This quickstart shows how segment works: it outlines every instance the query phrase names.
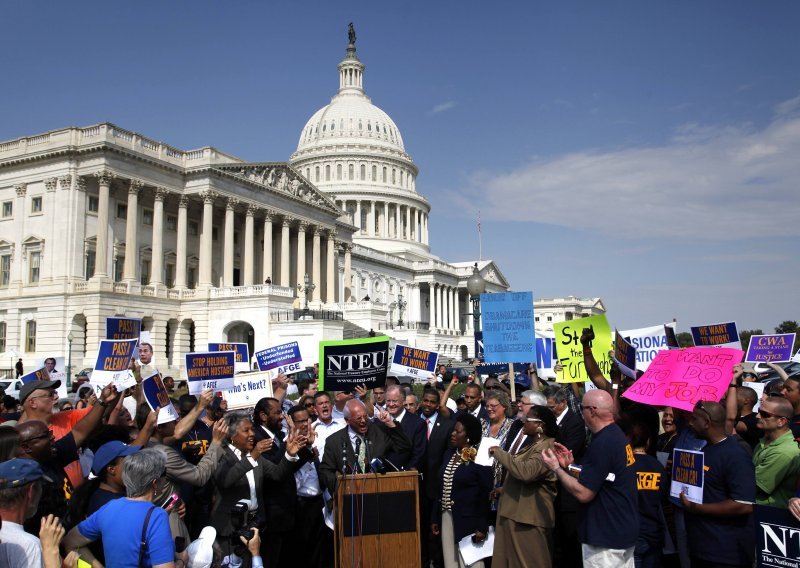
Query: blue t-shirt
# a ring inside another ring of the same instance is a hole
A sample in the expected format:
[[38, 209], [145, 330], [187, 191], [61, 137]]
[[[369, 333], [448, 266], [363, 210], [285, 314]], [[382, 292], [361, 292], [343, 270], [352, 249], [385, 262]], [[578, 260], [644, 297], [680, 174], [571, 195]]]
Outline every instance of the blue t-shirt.
[[[78, 525], [79, 531], [86, 538], [94, 541], [102, 537], [106, 565], [123, 568], [137, 568], [139, 564], [139, 550], [142, 531], [147, 513], [153, 507], [152, 503], [122, 498], [111, 501]], [[146, 534], [147, 544], [144, 557], [144, 565], [151, 566], [174, 561], [175, 550], [170, 530], [167, 512], [156, 506], [150, 517]]]
[[[637, 499], [637, 485], [636, 474], [633, 466], [635, 462], [634, 455], [627, 439], [620, 428], [612, 423], [593, 435], [591, 444], [585, 455], [579, 480], [582, 485], [596, 493], [595, 498], [587, 504], [580, 504], [578, 511], [578, 535], [581, 543], [604, 548], [623, 549], [634, 547], [639, 533], [639, 519]], [[607, 479], [613, 473], [613, 481]]]
[[[699, 559], [712, 561], [716, 563], [736, 565], [752, 565], [755, 546], [753, 519], [753, 514], [729, 517], [706, 516], [687, 512], [685, 515], [690, 555]], [[703, 503], [716, 503], [730, 499], [747, 503], [755, 503], [755, 494], [756, 488], [754, 467], [751, 459], [746, 452], [733, 437], [728, 437], [721, 442], [706, 445], [703, 449], [704, 456]]]

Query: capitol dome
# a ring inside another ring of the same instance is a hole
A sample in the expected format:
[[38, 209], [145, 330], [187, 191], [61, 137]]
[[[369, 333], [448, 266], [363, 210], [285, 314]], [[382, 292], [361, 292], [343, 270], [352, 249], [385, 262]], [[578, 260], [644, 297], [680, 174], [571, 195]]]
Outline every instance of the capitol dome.
[[320, 190], [330, 195], [358, 230], [353, 237], [355, 242], [383, 251], [410, 256], [429, 255], [428, 228], [429, 203], [416, 190], [417, 167], [406, 151], [400, 131], [388, 114], [373, 104], [364, 91], [363, 80], [365, 67], [357, 57], [354, 36], [348, 45], [345, 57], [338, 65], [339, 88], [329, 104], [317, 111], [307, 122], [301, 131], [297, 148], [289, 160], [291, 164]]

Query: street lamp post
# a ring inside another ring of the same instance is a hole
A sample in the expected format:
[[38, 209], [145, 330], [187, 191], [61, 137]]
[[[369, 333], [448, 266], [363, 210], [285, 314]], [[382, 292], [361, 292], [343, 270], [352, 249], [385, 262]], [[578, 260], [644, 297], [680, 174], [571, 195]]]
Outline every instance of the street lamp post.
[[316, 285], [310, 281], [309, 275], [306, 273], [304, 276], [304, 280], [303, 284], [298, 283], [297, 286], [299, 292], [303, 294], [304, 300], [304, 307], [303, 305], [304, 317], [308, 312], [308, 293], [313, 291], [316, 287]]
[[399, 319], [398, 323], [398, 327], [403, 327], [403, 312], [407, 305], [407, 302], [403, 299], [402, 292], [400, 292], [396, 303], [398, 310]]
[[474, 332], [480, 332], [480, 318], [481, 314], [480, 309], [480, 294], [484, 293], [486, 289], [486, 282], [480, 274], [478, 270], [477, 263], [475, 263], [473, 267], [473, 273], [467, 281], [467, 288], [473, 308], [472, 312], [474, 327]]
[[66, 386], [68, 390], [71, 389], [71, 374], [72, 376], [71, 353], [72, 343], [74, 339], [72, 332], [70, 332], [67, 337], [68, 343], [68, 358], [66, 380]]

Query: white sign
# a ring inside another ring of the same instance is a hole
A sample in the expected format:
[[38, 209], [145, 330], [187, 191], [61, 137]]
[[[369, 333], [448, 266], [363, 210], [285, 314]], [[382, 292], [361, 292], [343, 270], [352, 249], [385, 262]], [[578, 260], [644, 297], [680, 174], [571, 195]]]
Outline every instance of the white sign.
[[267, 371], [239, 374], [234, 377], [234, 386], [228, 389], [222, 391], [223, 398], [228, 402], [228, 410], [234, 410], [252, 408], [261, 398], [273, 396], [271, 372]]
[[[664, 324], [650, 327], [628, 330], [619, 332], [623, 337], [630, 338], [630, 342], [637, 350], [637, 370], [646, 371], [656, 354], [660, 351], [668, 348], [667, 343], [667, 339], [664, 330]], [[665, 324], [675, 329], [675, 323]]]

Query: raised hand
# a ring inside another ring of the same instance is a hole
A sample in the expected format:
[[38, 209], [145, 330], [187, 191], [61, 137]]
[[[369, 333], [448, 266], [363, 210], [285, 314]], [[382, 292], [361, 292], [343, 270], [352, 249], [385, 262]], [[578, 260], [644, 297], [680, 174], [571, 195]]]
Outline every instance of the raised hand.
[[222, 444], [228, 435], [229, 429], [228, 425], [223, 418], [214, 423], [212, 431], [212, 443], [215, 442]]
[[256, 443], [253, 450], [251, 452], [251, 456], [256, 460], [263, 454], [267, 452], [271, 449], [272, 445], [272, 439], [265, 439]]
[[584, 348], [590, 348], [595, 337], [594, 333], [593, 326], [588, 327], [590, 328], [585, 328], [582, 330], [582, 334], [580, 338], [580, 342]]
[[208, 408], [214, 397], [214, 393], [211, 389], [207, 389], [202, 392], [199, 398], [198, 403], [201, 409]]

